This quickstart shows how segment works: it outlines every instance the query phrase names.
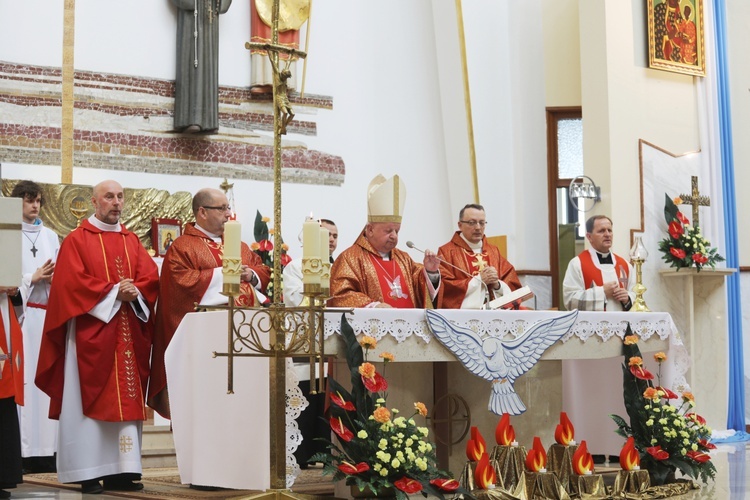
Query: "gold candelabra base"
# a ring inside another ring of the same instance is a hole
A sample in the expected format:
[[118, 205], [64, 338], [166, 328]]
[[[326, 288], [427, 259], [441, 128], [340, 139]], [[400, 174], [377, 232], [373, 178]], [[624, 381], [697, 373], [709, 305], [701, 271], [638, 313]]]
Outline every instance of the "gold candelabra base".
[[276, 500], [291, 499], [306, 500], [313, 500], [326, 498], [330, 500], [331, 497], [316, 495], [311, 495], [292, 492], [291, 490], [285, 489], [269, 489], [264, 492], [242, 497], [237, 497], [238, 500]]

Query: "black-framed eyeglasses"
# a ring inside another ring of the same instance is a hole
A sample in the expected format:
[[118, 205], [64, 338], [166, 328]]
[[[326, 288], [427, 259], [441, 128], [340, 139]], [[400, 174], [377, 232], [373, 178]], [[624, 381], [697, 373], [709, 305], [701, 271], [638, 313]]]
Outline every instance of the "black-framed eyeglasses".
[[227, 205], [223, 205], [219, 206], [202, 206], [202, 208], [206, 209], [210, 209], [220, 211], [222, 212], [231, 211], [231, 206]]
[[484, 227], [487, 225], [487, 221], [483, 221], [471, 220], [466, 221], [460, 220], [459, 222], [470, 226], [473, 227], [479, 226], [480, 227]]

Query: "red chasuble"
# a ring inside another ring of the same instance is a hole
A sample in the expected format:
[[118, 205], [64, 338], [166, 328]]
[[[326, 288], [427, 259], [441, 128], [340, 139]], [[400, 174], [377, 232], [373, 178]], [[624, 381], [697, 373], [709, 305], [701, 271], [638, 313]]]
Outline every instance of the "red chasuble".
[[373, 263], [377, 274], [384, 302], [395, 308], [414, 308], [414, 304], [410, 296], [404, 290], [405, 279], [400, 268], [394, 260], [385, 260], [378, 256], [371, 254], [369, 256]]
[[[390, 266], [394, 266], [396, 271], [400, 277], [401, 295], [407, 295], [412, 305], [393, 306], [402, 307], [433, 308], [423, 265], [417, 263], [405, 252], [395, 249], [391, 250], [390, 261], [383, 261], [362, 233], [353, 245], [342, 253], [335, 261], [331, 270], [331, 298], [327, 303], [333, 307], [364, 307], [374, 302], [384, 302], [393, 305], [387, 298], [392, 291], [386, 282], [381, 281], [388, 272], [395, 278]], [[375, 264], [379, 261], [386, 268], [386, 273]]]
[[17, 404], [23, 406], [24, 404], [24, 358], [22, 330], [19, 324], [13, 307], [8, 299], [9, 322], [10, 330], [10, 346], [7, 342], [7, 334], [1, 317], [0, 320], [0, 399], [8, 398], [13, 396]]
[[137, 236], [123, 227], [121, 232], [101, 231], [86, 220], [63, 240], [57, 260], [53, 284], [51, 288], [36, 377], [36, 385], [50, 396], [50, 418], [59, 418], [63, 393], [65, 356], [68, 321], [75, 319], [77, 355], [83, 414], [90, 418], [106, 421], [146, 420], [145, 393], [149, 375], [149, 362], [152, 340], [152, 321], [145, 323], [138, 319], [130, 303], [123, 302], [111, 321], [107, 324], [88, 314], [121, 279], [130, 278], [143, 296], [152, 314], [158, 290], [158, 271], [152, 257], [146, 252]]
[[[448, 262], [474, 276], [478, 274], [483, 267], [491, 266], [496, 268], [499, 279], [507, 284], [513, 292], [522, 286], [514, 268], [501, 254], [497, 247], [488, 243], [485, 236], [482, 241], [482, 254], [476, 254], [461, 237], [458, 230], [453, 236], [450, 242], [440, 247], [438, 251], [438, 256]], [[440, 270], [442, 278], [443, 291], [439, 308], [460, 308], [466, 294], [469, 283], [472, 279], [464, 273], [441, 262]]]
[[[200, 301], [208, 289], [215, 269], [222, 266], [222, 258], [223, 246], [215, 242], [204, 233], [195, 227], [195, 223], [188, 223], [182, 236], [178, 237], [170, 247], [165, 256], [161, 272], [159, 302], [156, 318], [156, 327], [151, 367], [151, 379], [149, 389], [148, 404], [166, 418], [170, 417], [167, 393], [165, 389], [167, 384], [164, 354], [184, 315], [195, 310], [195, 303]], [[263, 291], [270, 280], [270, 269], [262, 263], [261, 259], [243, 242], [241, 246], [241, 255], [242, 263], [251, 267], [259, 277]], [[240, 287], [240, 294], [235, 301], [235, 305], [251, 307], [257, 305], [251, 284], [243, 282]]]

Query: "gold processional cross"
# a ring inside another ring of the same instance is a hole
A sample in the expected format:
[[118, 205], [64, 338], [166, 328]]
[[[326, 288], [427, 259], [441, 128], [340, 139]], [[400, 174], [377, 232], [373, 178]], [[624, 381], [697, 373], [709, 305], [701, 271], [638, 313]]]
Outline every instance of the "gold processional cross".
[[694, 227], [699, 227], [699, 206], [710, 206], [710, 198], [704, 195], [700, 195], [698, 188], [698, 176], [691, 176], [691, 195], [681, 194], [679, 196], [683, 203], [683, 205], [692, 205], [692, 221]]

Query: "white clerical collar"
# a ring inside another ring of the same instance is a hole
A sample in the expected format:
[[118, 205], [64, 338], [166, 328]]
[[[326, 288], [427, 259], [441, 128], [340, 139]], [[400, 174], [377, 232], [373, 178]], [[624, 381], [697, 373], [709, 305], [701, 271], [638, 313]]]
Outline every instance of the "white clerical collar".
[[390, 260], [390, 252], [384, 252], [386, 253], [380, 252], [378, 252], [382, 259], [387, 261]]
[[476, 243], [474, 243], [470, 241], [461, 233], [459, 233], [459, 235], [464, 242], [475, 252], [473, 253], [481, 253], [482, 251], [482, 240]]
[[102, 231], [109, 232], [121, 232], [122, 228], [119, 222], [114, 224], [109, 224], [99, 220], [95, 215], [91, 215], [88, 220], [93, 226]]
[[37, 218], [33, 224], [26, 223], [25, 221], [22, 221], [22, 231], [27, 232], [40, 232], [43, 225], [42, 220]]
[[221, 237], [220, 235], [216, 235], [208, 231], [203, 228], [196, 222], [195, 226], [194, 227], [217, 243], [221, 243]]

